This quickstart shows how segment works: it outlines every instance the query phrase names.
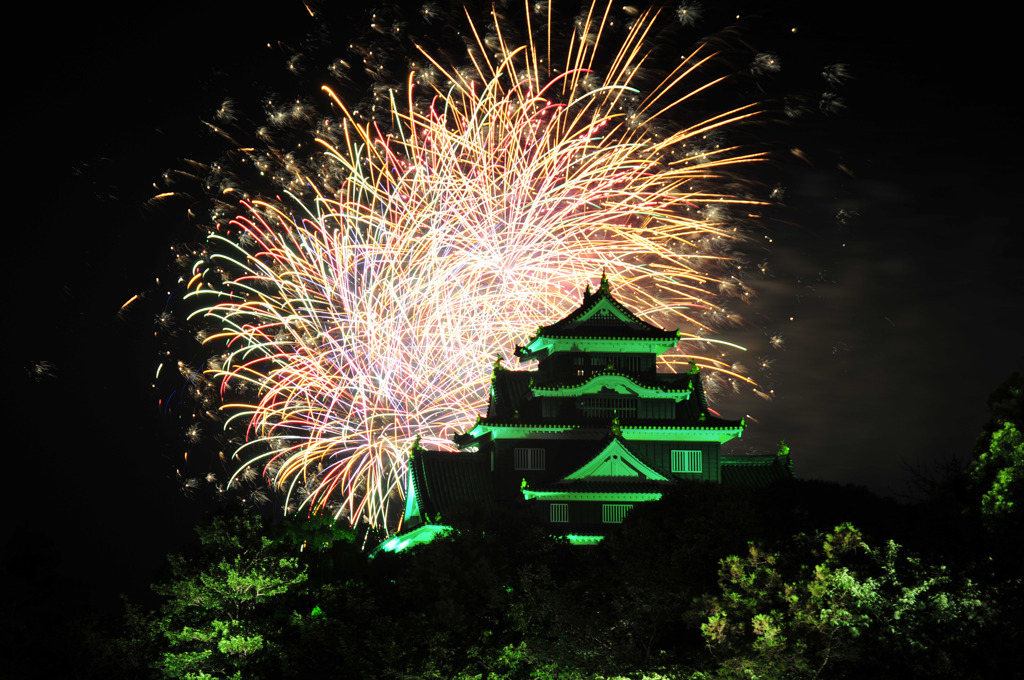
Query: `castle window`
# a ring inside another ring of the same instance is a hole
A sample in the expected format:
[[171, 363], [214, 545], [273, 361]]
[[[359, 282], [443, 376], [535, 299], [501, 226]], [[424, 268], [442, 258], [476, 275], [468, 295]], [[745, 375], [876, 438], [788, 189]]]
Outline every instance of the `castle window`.
[[702, 473], [702, 452], [698, 450], [671, 450], [671, 471], [674, 473]]
[[632, 504], [602, 504], [602, 523], [621, 523], [633, 506]]
[[639, 373], [644, 369], [644, 365], [642, 357], [635, 355], [607, 354], [598, 354], [590, 356], [590, 366], [595, 370], [602, 370], [609, 365], [618, 370], [628, 373]]
[[600, 310], [590, 317], [589, 323], [598, 326], [621, 326], [626, 325], [620, 319], [607, 310]]
[[545, 470], [545, 448], [514, 448], [514, 470]]
[[555, 523], [564, 523], [569, 521], [568, 516], [568, 503], [552, 503], [550, 506], [550, 522]]
[[617, 416], [621, 418], [635, 418], [637, 414], [637, 400], [631, 397], [609, 396], [588, 396], [580, 399], [580, 406], [587, 418], [611, 418]]
[[676, 405], [674, 401], [669, 399], [644, 399], [639, 401], [639, 417], [643, 419], [652, 419], [667, 420], [674, 419], [676, 414]]

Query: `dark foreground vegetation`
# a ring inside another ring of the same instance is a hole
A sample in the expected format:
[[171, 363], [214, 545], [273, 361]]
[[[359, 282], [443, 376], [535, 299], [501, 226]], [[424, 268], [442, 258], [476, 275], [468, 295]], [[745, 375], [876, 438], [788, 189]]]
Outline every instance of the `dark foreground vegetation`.
[[471, 512], [447, 519], [457, 530], [449, 537], [406, 554], [366, 557], [361, 538], [320, 519], [271, 523], [253, 513], [230, 510], [209, 518], [197, 531], [199, 542], [190, 553], [172, 557], [153, 587], [163, 602], [153, 611], [128, 603], [120, 620], [61, 622], [67, 637], [27, 642], [6, 669], [46, 669], [50, 677], [147, 678], [305, 678], [323, 674], [335, 679], [704, 678], [1020, 678], [1024, 595], [1020, 549], [1024, 497], [1023, 380], [1014, 375], [992, 396], [992, 417], [968, 466], [922, 481], [928, 499], [911, 505], [880, 499], [862, 489], [800, 480], [760, 490], [686, 484], [660, 502], [638, 505], [616, 533], [596, 548], [576, 548], [546, 536], [546, 529], [514, 515], [489, 516]]

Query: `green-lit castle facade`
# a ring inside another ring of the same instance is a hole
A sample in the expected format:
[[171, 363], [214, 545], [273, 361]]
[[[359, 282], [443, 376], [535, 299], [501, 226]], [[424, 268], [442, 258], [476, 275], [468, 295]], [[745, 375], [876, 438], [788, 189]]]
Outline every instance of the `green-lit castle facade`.
[[606, 276], [596, 292], [587, 288], [581, 305], [562, 320], [542, 328], [514, 353], [521, 362], [537, 361], [535, 371], [513, 371], [495, 363], [487, 414], [454, 440], [461, 452], [438, 452], [415, 447], [409, 463], [406, 507], [402, 533], [383, 544], [383, 550], [398, 550], [427, 541], [448, 529], [443, 518], [469, 510], [526, 506], [536, 519], [577, 544], [596, 543], [638, 503], [657, 500], [671, 487], [683, 480], [759, 485], [792, 475], [788, 456], [723, 456], [721, 445], [743, 434], [745, 422], [720, 418], [707, 408], [700, 373], [693, 364], [687, 373], [658, 372], [658, 357], [676, 346], [680, 336], [643, 321], [614, 298]]

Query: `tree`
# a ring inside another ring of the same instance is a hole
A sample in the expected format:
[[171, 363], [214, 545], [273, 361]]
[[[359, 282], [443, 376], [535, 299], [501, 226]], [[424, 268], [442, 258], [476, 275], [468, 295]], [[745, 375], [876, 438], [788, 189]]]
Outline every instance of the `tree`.
[[156, 666], [166, 677], [199, 680], [210, 678], [241, 678], [243, 671], [258, 668], [272, 646], [272, 638], [288, 621], [288, 610], [275, 606], [307, 580], [305, 568], [277, 542], [265, 535], [263, 522], [257, 514], [247, 513], [214, 517], [207, 525], [196, 528], [203, 549], [199, 557], [189, 558], [178, 555], [169, 558], [172, 577], [152, 589], [165, 598], [156, 626], [167, 640], [168, 648], [156, 662]]
[[[900, 554], [899, 546], [891, 540], [880, 549], [869, 546], [857, 528], [845, 523], [826, 535], [820, 547], [805, 552], [812, 540], [808, 535], [796, 536], [789, 553], [770, 552], [750, 543], [747, 557], [731, 556], [721, 561], [719, 577], [721, 594], [708, 600], [702, 632], [709, 649], [719, 662], [711, 677], [808, 678], [870, 672], [873, 677], [940, 676], [967, 672], [962, 655], [992, 616], [989, 602], [973, 582], [953, 575], [943, 566], [930, 566], [914, 556]], [[958, 649], [941, 643], [956, 638]]]
[[1024, 416], [1024, 380], [1019, 373], [1014, 373], [990, 396], [989, 405], [992, 416], [976, 447], [976, 456], [968, 471], [971, 486], [980, 497], [980, 511], [983, 521], [989, 529], [995, 529], [1017, 535], [1021, 527], [1021, 507], [1024, 502]]
[[1018, 515], [1024, 496], [1024, 436], [1013, 422], [1005, 422], [1000, 430], [993, 433], [988, 449], [982, 452], [970, 469], [971, 480], [982, 490], [981, 505], [981, 512], [984, 517], [993, 521], [1009, 519]]

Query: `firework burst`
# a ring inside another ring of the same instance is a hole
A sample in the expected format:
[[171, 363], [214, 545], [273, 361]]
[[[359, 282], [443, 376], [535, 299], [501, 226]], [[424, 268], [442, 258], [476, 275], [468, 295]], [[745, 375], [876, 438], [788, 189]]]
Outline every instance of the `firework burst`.
[[[494, 12], [486, 29], [465, 17], [467, 55], [462, 64], [418, 45], [404, 84], [375, 86], [369, 99], [354, 106], [324, 87], [325, 115], [304, 102], [266, 101], [270, 124], [256, 136], [273, 140], [275, 128], [312, 130], [316, 150], [239, 146], [235, 153], [272, 182], [274, 191], [256, 195], [218, 165], [207, 172], [206, 187], [219, 196], [206, 247], [192, 256], [186, 296], [195, 305], [189, 320], [204, 327], [203, 342], [211, 358], [196, 382], [204, 395], [216, 389], [226, 426], [246, 433], [232, 458], [241, 462], [229, 488], [258, 469], [290, 509], [328, 508], [337, 515], [392, 529], [401, 504], [406, 456], [415, 438], [441, 450], [485, 408], [492, 362], [503, 359], [539, 325], [558, 319], [578, 303], [582, 286], [606, 271], [619, 299], [653, 324], [682, 331], [683, 343], [666, 361], [671, 369], [694, 359], [721, 383], [747, 381], [711, 338], [715, 327], [739, 320], [725, 305], [729, 298], [748, 299], [752, 294], [735, 253], [744, 236], [743, 221], [761, 202], [747, 196], [734, 170], [762, 156], [722, 142], [723, 134], [757, 114], [755, 106], [745, 105], [686, 122], [689, 106], [721, 81], [704, 75], [716, 56], [704, 47], [675, 60], [677, 65], [654, 79], [650, 57], [660, 21], [680, 24], [679, 18], [594, 4], [577, 15], [561, 49], [549, 4], [526, 9], [513, 39], [513, 23]], [[382, 58], [369, 47], [353, 49], [372, 76], [387, 69]], [[231, 122], [240, 116], [232, 102], [218, 119]], [[391, 34], [404, 33], [404, 23], [380, 21]], [[426, 5], [423, 19], [437, 22], [438, 7]], [[351, 66], [335, 59], [331, 72]], [[697, 19], [690, 3], [685, 24]]]

